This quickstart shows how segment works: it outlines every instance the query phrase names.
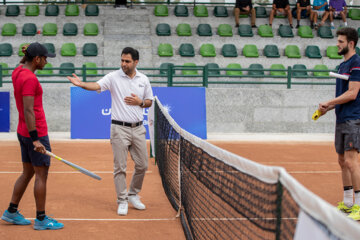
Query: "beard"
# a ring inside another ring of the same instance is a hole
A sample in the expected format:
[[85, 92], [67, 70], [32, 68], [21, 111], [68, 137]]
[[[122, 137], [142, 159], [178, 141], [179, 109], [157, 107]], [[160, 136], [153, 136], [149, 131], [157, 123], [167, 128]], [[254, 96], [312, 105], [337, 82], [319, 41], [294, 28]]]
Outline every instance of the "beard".
[[349, 51], [349, 50], [348, 46], [347, 46], [342, 49], [343, 50], [338, 51], [339, 56], [340, 55], [344, 55], [348, 53]]

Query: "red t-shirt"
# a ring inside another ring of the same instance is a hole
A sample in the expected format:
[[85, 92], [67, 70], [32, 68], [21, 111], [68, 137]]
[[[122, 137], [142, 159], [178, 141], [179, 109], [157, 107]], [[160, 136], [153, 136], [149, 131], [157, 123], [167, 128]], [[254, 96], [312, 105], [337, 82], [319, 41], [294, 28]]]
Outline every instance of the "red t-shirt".
[[12, 75], [12, 79], [14, 90], [14, 94], [16, 102], [17, 109], [19, 113], [19, 120], [18, 124], [17, 133], [25, 137], [30, 137], [25, 121], [24, 114], [23, 96], [34, 96], [34, 108], [36, 128], [38, 132], [38, 136], [41, 137], [48, 135], [48, 131], [42, 101], [43, 90], [35, 74], [31, 70], [23, 68], [23, 65], [20, 65], [13, 71]]

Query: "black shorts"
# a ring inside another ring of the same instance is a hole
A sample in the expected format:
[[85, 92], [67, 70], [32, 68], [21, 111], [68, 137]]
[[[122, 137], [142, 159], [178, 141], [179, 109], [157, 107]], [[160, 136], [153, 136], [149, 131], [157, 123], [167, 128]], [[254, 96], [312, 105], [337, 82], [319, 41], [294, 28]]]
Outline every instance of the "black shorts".
[[336, 124], [335, 139], [335, 148], [337, 153], [340, 154], [344, 154], [345, 151], [353, 150], [354, 149], [358, 151], [359, 153], [360, 149], [360, 119], [356, 120], [350, 120], [343, 123]]
[[[34, 146], [32, 141], [30, 137], [25, 137], [19, 134], [17, 134], [21, 149], [22, 162], [25, 162], [30, 163], [34, 166], [50, 166], [50, 157], [44, 154], [34, 151]], [[43, 137], [39, 137], [39, 141], [45, 146], [46, 150], [51, 151], [50, 143], [48, 135]]]

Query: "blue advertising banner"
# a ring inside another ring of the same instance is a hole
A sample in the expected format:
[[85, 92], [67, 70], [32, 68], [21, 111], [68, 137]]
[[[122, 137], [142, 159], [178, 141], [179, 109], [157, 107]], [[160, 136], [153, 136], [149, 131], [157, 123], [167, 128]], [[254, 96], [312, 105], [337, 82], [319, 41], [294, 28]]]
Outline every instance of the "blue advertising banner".
[[10, 130], [10, 93], [8, 92], [0, 92], [0, 132], [9, 132]]
[[[71, 139], [110, 139], [111, 109], [111, 96], [109, 90], [100, 94], [96, 92], [84, 90], [77, 87], [71, 87]], [[205, 88], [199, 87], [152, 87], [154, 95], [156, 95], [170, 114], [179, 125], [189, 132], [203, 139], [207, 139], [206, 117]], [[144, 124], [148, 131], [147, 120], [148, 109], [144, 109]], [[149, 135], [147, 130], [147, 139], [149, 139]]]

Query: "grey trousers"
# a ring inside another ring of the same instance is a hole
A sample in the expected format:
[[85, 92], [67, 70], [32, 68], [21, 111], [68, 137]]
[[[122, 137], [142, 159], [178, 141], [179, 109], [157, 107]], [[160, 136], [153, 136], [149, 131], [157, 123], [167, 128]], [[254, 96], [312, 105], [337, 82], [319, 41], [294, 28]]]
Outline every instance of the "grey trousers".
[[[111, 142], [114, 158], [114, 180], [117, 196], [117, 203], [128, 201], [128, 195], [137, 195], [141, 190], [146, 170], [148, 169], [148, 160], [145, 135], [147, 131], [143, 125], [134, 128], [112, 124], [111, 125]], [[131, 157], [135, 164], [135, 172], [134, 170], [128, 193], [127, 190], [126, 177], [127, 159], [128, 151], [130, 151]]]

